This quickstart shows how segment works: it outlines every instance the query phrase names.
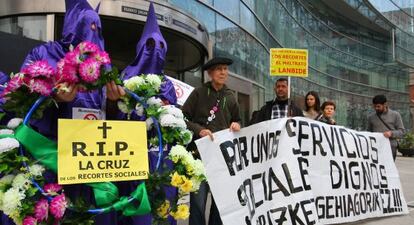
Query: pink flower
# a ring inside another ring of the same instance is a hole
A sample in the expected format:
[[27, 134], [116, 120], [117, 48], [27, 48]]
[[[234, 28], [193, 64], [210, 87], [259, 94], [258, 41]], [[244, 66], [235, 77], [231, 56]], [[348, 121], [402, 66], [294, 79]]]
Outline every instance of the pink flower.
[[48, 60], [39, 60], [41, 61], [36, 61], [30, 64], [26, 67], [22, 69], [22, 73], [29, 75], [32, 78], [42, 76], [49, 78], [53, 76], [55, 72], [55, 70], [51, 67], [47, 61]]
[[91, 56], [94, 58], [99, 62], [103, 64], [107, 64], [111, 63], [111, 61], [107, 52], [103, 51], [99, 51], [95, 53]]
[[39, 93], [40, 94], [44, 96], [50, 96], [53, 90], [53, 83], [51, 80], [41, 79], [31, 79], [28, 85], [31, 92]]
[[46, 199], [42, 199], [36, 203], [34, 211], [34, 215], [36, 219], [40, 221], [44, 221], [47, 220], [48, 216], [48, 211], [49, 205], [47, 200]]
[[50, 183], [46, 184], [43, 188], [46, 193], [56, 193], [60, 191], [61, 189], [62, 191], [62, 186], [58, 185], [60, 184], [53, 183]]
[[35, 225], [37, 224], [37, 220], [34, 218], [30, 216], [26, 216], [28, 217], [24, 218], [23, 223], [21, 224], [26, 225]]
[[93, 58], [89, 58], [80, 64], [79, 71], [80, 77], [87, 83], [93, 83], [98, 80], [98, 79], [100, 75], [100, 68], [101, 64]]
[[94, 53], [99, 51], [99, 47], [95, 44], [91, 42], [87, 41], [85, 41], [81, 43], [74, 49], [82, 54], [89, 53]]
[[3, 96], [7, 95], [8, 93], [16, 91], [19, 88], [23, 85], [24, 85], [24, 74], [18, 73], [19, 74], [15, 74], [15, 76], [13, 76], [7, 84], [7, 85], [3, 93]]
[[[79, 82], [79, 79], [77, 75], [77, 66], [65, 62], [61, 64], [59, 61], [57, 77], [57, 81], [60, 83], [66, 82], [70, 83], [70, 84]], [[59, 68], [60, 65], [63, 68]]]
[[53, 216], [57, 219], [58, 219], [62, 218], [65, 212], [67, 205], [67, 203], [64, 193], [53, 198], [51, 202], [50, 203], [50, 211]]
[[66, 64], [76, 65], [82, 62], [82, 55], [80, 51], [75, 49], [76, 50], [71, 51], [67, 53], [66, 54], [64, 58]]

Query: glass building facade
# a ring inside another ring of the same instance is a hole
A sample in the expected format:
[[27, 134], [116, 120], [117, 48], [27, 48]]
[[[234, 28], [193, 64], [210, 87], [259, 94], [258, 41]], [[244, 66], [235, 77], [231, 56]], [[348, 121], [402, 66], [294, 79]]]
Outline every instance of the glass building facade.
[[[225, 0], [210, 0], [206, 1], [186, 0], [167, 0], [173, 5], [186, 11], [205, 24], [213, 42], [213, 54], [232, 58], [236, 62], [230, 67], [231, 71], [250, 80], [255, 84], [256, 95], [264, 98], [252, 96], [251, 110], [256, 110], [267, 100], [274, 98], [273, 85], [275, 78], [269, 77], [269, 48], [301, 48], [309, 50], [310, 75], [306, 78], [292, 78], [292, 87], [293, 99], [302, 107], [304, 103], [304, 95], [312, 90], [319, 92], [321, 101], [332, 100], [337, 103], [336, 118], [339, 124], [355, 129], [362, 130], [366, 128], [366, 117], [371, 109], [373, 95], [385, 94], [392, 108], [400, 112], [406, 126], [410, 126], [411, 122], [408, 93], [409, 67], [413, 65], [414, 39], [406, 30], [395, 25], [377, 5], [364, 0], [338, 0], [334, 1], [314, 0]], [[366, 25], [359, 21], [352, 20], [347, 17], [347, 11], [360, 16]], [[332, 2], [347, 10], [342, 12], [332, 7]], [[387, 1], [377, 0], [380, 6]], [[413, 21], [411, 17], [405, 21]], [[406, 28], [412, 29], [412, 24]]]
[[[269, 77], [269, 48], [294, 48], [309, 49], [309, 76], [305, 78], [292, 78], [292, 98], [300, 107], [304, 107], [304, 96], [309, 90], [318, 91], [322, 101], [332, 100], [337, 104], [336, 117], [338, 124], [360, 130], [366, 129], [367, 115], [372, 109], [372, 96], [385, 93], [392, 108], [401, 112], [406, 128], [411, 128], [410, 102], [408, 92], [409, 76], [414, 66], [414, 0], [214, 0], [155, 0], [158, 9], [164, 9], [167, 13], [175, 10], [190, 16], [203, 25], [191, 27], [190, 31], [199, 32], [198, 29], [207, 31], [212, 48], [210, 52], [216, 56], [225, 56], [233, 59], [234, 63], [230, 68], [232, 80], [237, 79], [236, 85], [230, 86], [235, 92], [242, 109], [242, 117], [244, 122], [248, 121], [252, 112], [259, 109], [265, 102], [274, 98], [273, 85], [277, 77]], [[35, 5], [23, 7], [25, 1], [17, 0], [7, 0], [6, 2], [18, 2], [2, 6], [18, 6], [21, 2], [22, 8], [0, 9], [0, 43], [4, 43], [0, 53], [8, 53], [1, 63], [2, 69], [8, 72], [16, 70], [29, 49], [44, 41], [60, 39], [58, 34], [62, 21], [63, 0], [52, 3], [54, 9], [43, 12], [41, 7]], [[101, 8], [108, 14], [102, 16], [104, 37], [110, 54], [116, 56], [113, 51], [118, 50], [120, 67], [135, 55], [134, 48], [139, 32], [135, 30], [138, 15], [127, 14], [114, 6], [143, 7], [148, 1], [138, 0], [119, 1], [102, 0]], [[202, 72], [196, 68], [178, 70], [171, 66], [170, 75], [194, 86], [199, 86], [203, 80]], [[187, 37], [184, 32], [176, 36], [167, 35], [169, 39], [170, 64], [176, 64], [178, 60], [173, 60], [176, 55], [192, 56], [185, 44], [177, 47]], [[127, 40], [119, 40], [112, 34], [127, 25], [122, 31], [125, 37], [133, 36]], [[160, 22], [171, 21], [178, 17], [162, 14], [163, 18]], [[183, 28], [189, 28], [184, 21], [178, 24]], [[99, 0], [87, 0], [96, 4]], [[120, 50], [120, 41], [125, 47]], [[200, 53], [202, 62], [206, 58]], [[170, 53], [175, 45], [176, 52]], [[164, 24], [164, 31], [170, 28]], [[29, 11], [37, 7], [37, 11]]]

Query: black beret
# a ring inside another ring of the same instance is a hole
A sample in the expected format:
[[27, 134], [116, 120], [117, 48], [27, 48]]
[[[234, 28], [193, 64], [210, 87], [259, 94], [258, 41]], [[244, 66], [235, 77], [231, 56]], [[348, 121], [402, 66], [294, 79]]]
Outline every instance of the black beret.
[[213, 67], [213, 66], [220, 65], [231, 65], [233, 62], [234, 61], [228, 58], [220, 57], [214, 57], [202, 66], [202, 70], [207, 70]]

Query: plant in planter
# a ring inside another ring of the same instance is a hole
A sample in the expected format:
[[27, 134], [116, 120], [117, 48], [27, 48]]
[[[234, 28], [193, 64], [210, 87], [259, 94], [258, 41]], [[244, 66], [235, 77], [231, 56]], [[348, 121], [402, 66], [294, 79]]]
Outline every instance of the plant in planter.
[[411, 132], [407, 132], [400, 140], [399, 142], [398, 151], [402, 153], [403, 156], [410, 156], [414, 155], [414, 134]]

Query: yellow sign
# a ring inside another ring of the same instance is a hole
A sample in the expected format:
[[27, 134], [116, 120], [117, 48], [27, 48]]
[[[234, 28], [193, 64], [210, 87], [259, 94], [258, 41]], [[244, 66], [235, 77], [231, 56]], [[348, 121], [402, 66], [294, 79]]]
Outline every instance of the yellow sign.
[[277, 48], [271, 48], [270, 51], [270, 76], [287, 76], [308, 77], [308, 50], [304, 49], [299, 49]]
[[148, 179], [149, 168], [146, 129], [145, 122], [89, 120], [81, 120], [59, 119], [58, 124], [58, 184], [67, 184], [118, 181]]

